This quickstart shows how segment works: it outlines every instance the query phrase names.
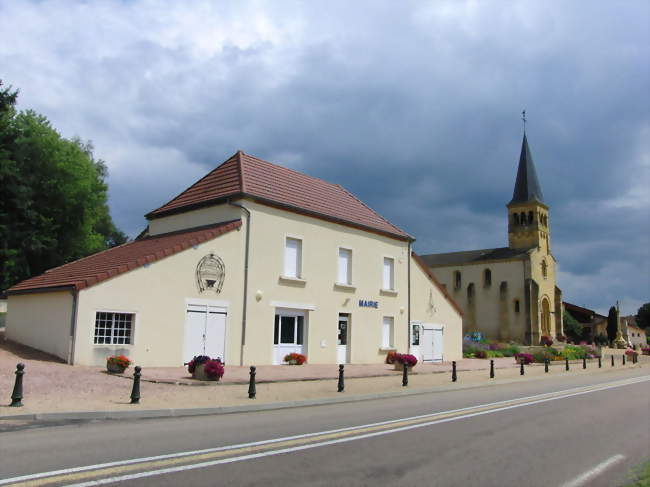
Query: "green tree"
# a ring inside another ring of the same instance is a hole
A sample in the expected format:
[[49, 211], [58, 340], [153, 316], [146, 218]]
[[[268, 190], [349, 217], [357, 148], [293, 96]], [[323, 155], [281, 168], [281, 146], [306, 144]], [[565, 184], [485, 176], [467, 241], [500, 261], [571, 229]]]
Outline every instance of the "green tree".
[[582, 338], [583, 327], [565, 308], [563, 312], [563, 325], [564, 333], [576, 343]]
[[5, 289], [19, 281], [41, 273], [50, 268], [66, 263], [126, 241], [126, 236], [116, 228], [110, 216], [107, 204], [106, 166], [103, 161], [94, 158], [92, 145], [77, 138], [71, 140], [61, 137], [46, 118], [30, 110], [17, 113], [15, 107], [17, 92], [0, 86], [0, 208], [0, 289]]
[[650, 326], [650, 302], [649, 302], [642, 305], [638, 310], [636, 316], [636, 322], [639, 327], [647, 330]]
[[607, 330], [607, 335], [610, 342], [614, 341], [617, 335], [618, 327], [618, 318], [617, 320], [618, 315], [615, 307], [613, 305], [609, 310], [608, 314], [606, 332]]

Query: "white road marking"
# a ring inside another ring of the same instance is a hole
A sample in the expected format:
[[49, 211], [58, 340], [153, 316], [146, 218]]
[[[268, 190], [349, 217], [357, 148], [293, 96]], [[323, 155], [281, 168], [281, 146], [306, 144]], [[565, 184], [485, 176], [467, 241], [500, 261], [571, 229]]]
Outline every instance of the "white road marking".
[[42, 478], [145, 462], [169, 459], [268, 444], [360, 429], [391, 424], [488, 407], [520, 401], [530, 401], [520, 404], [511, 405], [479, 412], [412, 425], [350, 437], [259, 453], [183, 466], [174, 467], [74, 484], [69, 487], [85, 487], [193, 469], [263, 457], [362, 439], [468, 418], [546, 402], [634, 384], [649, 381], [649, 375], [607, 383], [581, 387], [472, 406], [451, 410], [350, 427], [233, 445], [221, 447], [125, 460], [27, 475], [0, 480], [0, 486], [14, 483]]
[[586, 484], [587, 482], [601, 474], [610, 467], [624, 460], [625, 456], [617, 454], [604, 461], [572, 480], [562, 485], [562, 487], [579, 487]]

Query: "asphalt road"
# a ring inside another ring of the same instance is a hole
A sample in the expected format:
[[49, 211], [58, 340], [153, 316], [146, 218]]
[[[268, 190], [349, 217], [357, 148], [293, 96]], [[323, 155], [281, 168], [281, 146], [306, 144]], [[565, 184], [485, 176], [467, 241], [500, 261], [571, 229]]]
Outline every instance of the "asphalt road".
[[69, 423], [55, 425], [33, 424], [0, 435], [0, 485], [243, 486], [359, 486], [511, 486], [542, 487], [614, 486], [623, 484], [630, 468], [650, 458], [650, 376], [645, 368], [586, 375], [560, 376], [542, 380], [382, 400], [251, 413], [199, 417]]

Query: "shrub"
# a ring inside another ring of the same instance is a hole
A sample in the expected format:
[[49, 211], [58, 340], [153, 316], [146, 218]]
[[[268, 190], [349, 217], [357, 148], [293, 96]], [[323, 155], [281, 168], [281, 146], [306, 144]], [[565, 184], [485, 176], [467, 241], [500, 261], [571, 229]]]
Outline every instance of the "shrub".
[[391, 351], [387, 353], [387, 354], [385, 362], [387, 364], [391, 364], [391, 365], [395, 363], [395, 360], [397, 353], [393, 351]]
[[540, 341], [541, 345], [550, 347], [551, 346], [553, 345], [553, 341], [551, 337], [549, 336], [541, 336], [541, 337]]
[[114, 364], [119, 366], [125, 369], [129, 367], [132, 362], [124, 355], [115, 355], [107, 357], [107, 364]]
[[581, 359], [586, 357], [587, 353], [587, 347], [578, 346], [572, 345], [567, 345], [561, 353], [562, 359], [576, 360]]
[[396, 362], [400, 364], [405, 364], [409, 367], [413, 367], [417, 364], [418, 360], [414, 355], [408, 354], [396, 354], [395, 358], [395, 362]]
[[537, 351], [532, 353], [535, 362], [540, 363], [544, 363], [545, 360], [553, 360], [557, 356], [558, 352], [557, 350], [551, 347], [547, 347], [543, 350]]
[[485, 350], [477, 350], [474, 354], [475, 358], [484, 359], [486, 359], [488, 356], [488, 352]]
[[284, 362], [286, 362], [291, 365], [301, 365], [305, 363], [307, 359], [305, 355], [297, 353], [289, 353], [291, 354], [287, 354], [284, 358]]
[[523, 360], [526, 365], [531, 364], [534, 360], [534, 356], [528, 353], [518, 353], [514, 355], [517, 362], [518, 363], [519, 363]]
[[510, 345], [509, 345], [501, 351], [505, 357], [512, 357], [516, 355], [520, 352], [520, 348], [516, 345], [512, 344]]
[[215, 380], [219, 380], [224, 375], [225, 369], [220, 359], [213, 359], [215, 360], [210, 359], [204, 363], [204, 371], [207, 376], [211, 379]]
[[558, 334], [556, 337], [559, 342], [566, 342], [566, 336], [561, 334]]
[[500, 350], [490, 350], [486, 352], [487, 354], [487, 358], [500, 358], [504, 357], [504, 353]]
[[193, 374], [197, 365], [201, 365], [212, 359], [208, 356], [204, 355], [197, 355], [199, 356], [194, 356], [192, 360], [187, 364], [188, 368], [188, 373]]
[[600, 333], [594, 338], [594, 340], [595, 344], [599, 346], [605, 346], [609, 343], [607, 338], [604, 334]]

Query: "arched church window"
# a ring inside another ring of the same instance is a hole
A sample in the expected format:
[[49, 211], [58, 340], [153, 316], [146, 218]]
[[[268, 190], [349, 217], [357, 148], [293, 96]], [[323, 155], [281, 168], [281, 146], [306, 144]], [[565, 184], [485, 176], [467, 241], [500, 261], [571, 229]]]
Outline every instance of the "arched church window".
[[520, 311], [520, 301], [519, 299], [515, 299], [514, 302], [514, 309], [516, 313], [519, 313]]
[[454, 271], [454, 289], [460, 289], [462, 284], [461, 275], [460, 271]]
[[491, 285], [492, 277], [491, 270], [489, 269], [485, 269], [484, 272], [484, 287], [489, 288]]
[[508, 287], [507, 282], [508, 281], [502, 281], [500, 284], [500, 291], [501, 295], [505, 295], [507, 292]]
[[514, 218], [514, 223], [515, 225], [519, 225], [519, 215], [516, 213], [515, 212], [513, 216]]
[[474, 297], [474, 283], [470, 283], [467, 288], [467, 297], [468, 301], [472, 301]]
[[525, 225], [526, 223], [526, 216], [525, 212], [521, 212], [520, 215], [520, 221], [522, 225]]
[[530, 211], [528, 213], [528, 223], [531, 224], [533, 223], [533, 213], [534, 212]]

